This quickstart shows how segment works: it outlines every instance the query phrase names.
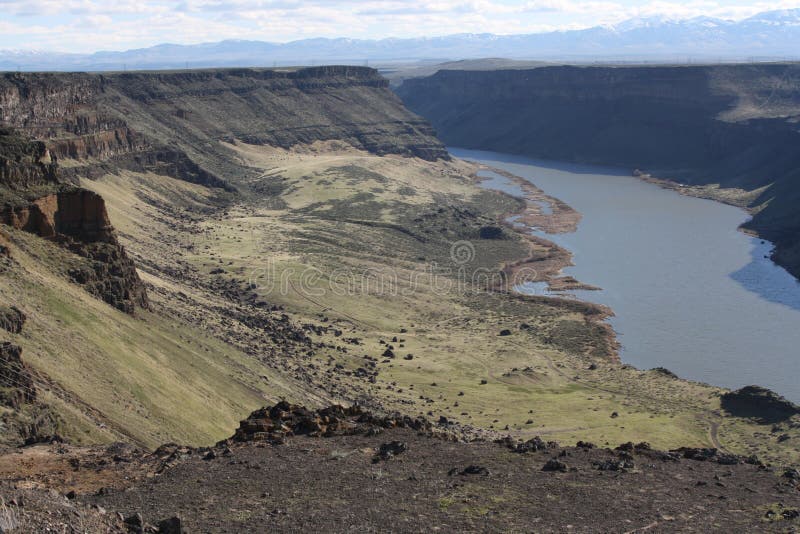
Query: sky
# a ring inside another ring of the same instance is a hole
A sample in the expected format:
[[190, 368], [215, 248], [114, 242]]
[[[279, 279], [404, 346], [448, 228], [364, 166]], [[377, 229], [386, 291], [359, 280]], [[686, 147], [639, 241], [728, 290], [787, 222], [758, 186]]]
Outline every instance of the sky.
[[483, 33], [510, 34], [586, 28], [602, 24], [614, 24], [631, 18], [659, 16], [678, 18], [708, 16], [737, 20], [768, 10], [800, 7], [800, 0], [773, 0], [769, 1], [655, 0], [640, 2], [629, 0], [230, 0], [186, 0], [179, 2], [146, 0], [0, 0], [0, 49], [50, 51], [84, 53], [102, 50], [125, 50], [165, 43], [191, 44], [229, 39], [242, 39], [281, 42], [317, 37], [341, 37], [369, 39], [450, 35], [456, 33]]

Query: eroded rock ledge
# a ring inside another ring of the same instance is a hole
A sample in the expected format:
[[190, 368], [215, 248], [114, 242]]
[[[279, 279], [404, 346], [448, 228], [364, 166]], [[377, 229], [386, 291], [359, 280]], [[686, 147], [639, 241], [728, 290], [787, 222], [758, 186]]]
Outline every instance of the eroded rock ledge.
[[0, 167], [3, 171], [0, 181], [0, 197], [5, 203], [0, 209], [0, 223], [58, 243], [72, 252], [88, 260], [83, 268], [71, 270], [69, 274], [75, 282], [82, 284], [88, 291], [125, 313], [133, 313], [137, 307], [148, 308], [146, 292], [133, 263], [118, 240], [109, 219], [103, 198], [93, 192], [60, 182], [57, 163], [51, 160], [49, 153], [41, 142], [28, 140], [8, 128], [0, 132]]

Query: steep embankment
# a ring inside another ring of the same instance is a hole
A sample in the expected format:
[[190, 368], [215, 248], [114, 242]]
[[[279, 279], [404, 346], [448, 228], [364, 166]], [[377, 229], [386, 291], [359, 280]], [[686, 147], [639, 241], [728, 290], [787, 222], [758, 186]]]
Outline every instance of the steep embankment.
[[447, 144], [551, 159], [613, 165], [643, 170], [661, 178], [697, 185], [713, 184], [756, 192], [745, 201], [758, 212], [746, 226], [777, 244], [775, 260], [800, 277], [800, 153], [797, 149], [800, 139], [795, 121], [800, 117], [800, 67], [793, 64], [678, 67], [545, 67], [536, 69], [479, 72], [441, 71], [430, 77], [406, 81], [397, 91], [411, 109], [429, 119]]
[[[257, 178], [262, 172], [244, 163], [230, 143], [243, 141], [282, 147], [332, 140], [378, 154], [393, 153], [433, 160], [448, 157], [425, 121], [408, 112], [373, 69], [328, 67], [293, 71], [246, 70], [103, 75], [81, 74], [0, 74], [0, 291], [4, 345], [0, 358], [0, 442], [44, 438], [53, 433], [65, 434], [69, 439], [95, 441], [122, 439], [153, 445], [172, 439], [210, 441], [269, 394], [315, 400], [329, 396], [290, 374], [302, 372], [291, 357], [313, 345], [302, 327], [279, 308], [248, 297], [246, 280], [200, 277], [185, 263], [185, 250], [176, 250], [178, 237], [188, 240], [199, 231], [200, 219], [240, 201], [248, 187], [242, 178]], [[120, 218], [121, 210], [135, 207], [130, 219]], [[119, 188], [103, 188], [114, 179]], [[264, 363], [268, 355], [285, 357]], [[122, 222], [121, 232], [111, 224]], [[105, 192], [111, 200], [107, 211]]]
[[[303, 143], [336, 140], [373, 153], [411, 155], [430, 160], [448, 157], [427, 122], [411, 114], [388, 89], [388, 83], [374, 69], [354, 67], [323, 67], [294, 70], [264, 70], [248, 69], [144, 73], [92, 74], [76, 73], [54, 74], [6, 74], [0, 77], [0, 120], [44, 141], [54, 158], [80, 160], [84, 165], [113, 165], [148, 170], [208, 185], [220, 185], [219, 178], [234, 178], [244, 170], [228, 165], [234, 154], [217, 143], [224, 139], [286, 148]], [[64, 170], [74, 176], [84, 170]]]

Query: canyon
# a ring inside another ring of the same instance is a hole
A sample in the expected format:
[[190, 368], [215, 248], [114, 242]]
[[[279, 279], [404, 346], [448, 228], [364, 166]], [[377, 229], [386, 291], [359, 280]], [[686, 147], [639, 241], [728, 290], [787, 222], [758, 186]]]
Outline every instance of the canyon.
[[[569, 262], [562, 249], [544, 239], [533, 240], [503, 222], [510, 215], [527, 216], [552, 227], [575, 224], [580, 216], [563, 202], [550, 214], [524, 199], [480, 187], [481, 166], [451, 157], [428, 120], [408, 110], [377, 71], [362, 67], [98, 73], [7, 73], [0, 76], [0, 206], [0, 342], [1, 468], [14, 482], [0, 488], [9, 501], [30, 503], [27, 517], [54, 529], [62, 511], [111, 530], [160, 523], [173, 513], [200, 518], [193, 528], [278, 520], [286, 529], [300, 511], [281, 499], [269, 517], [252, 513], [271, 495], [250, 477], [265, 465], [288, 469], [276, 483], [290, 493], [313, 472], [348, 465], [338, 479], [328, 471], [307, 497], [317, 503], [337, 479], [366, 490], [383, 487], [381, 466], [408, 482], [392, 487], [398, 506], [416, 506], [407, 497], [417, 484], [406, 457], [430, 461], [444, 449], [459, 462], [433, 462], [422, 470], [431, 495], [447, 492], [433, 508], [424, 507], [409, 528], [427, 518], [437, 524], [478, 529], [493, 508], [509, 513], [531, 501], [515, 493], [492, 499], [505, 475], [546, 483], [577, 503], [587, 483], [604, 503], [617, 499], [602, 486], [611, 475], [633, 493], [700, 469], [705, 484], [728, 468], [738, 482], [722, 492], [747, 510], [741, 518], [710, 521], [712, 525], [760, 525], [769, 511], [771, 529], [792, 522], [797, 499], [796, 479], [782, 476], [800, 459], [798, 407], [762, 389], [738, 391], [682, 380], [664, 369], [639, 370], [620, 362], [607, 308], [573, 299], [522, 295], [510, 289], [519, 266], [550, 273]], [[160, 497], [138, 518], [139, 492], [163, 496], [189, 484], [185, 502]], [[655, 509], [622, 521], [668, 522], [688, 501], [677, 499], [655, 520]], [[207, 491], [233, 500], [201, 515], [194, 505]], [[721, 507], [698, 504], [696, 514], [725, 515]], [[374, 525], [377, 499], [358, 524]], [[320, 527], [322, 507], [305, 524]], [[741, 486], [756, 487], [760, 496], [750, 498]], [[688, 499], [699, 500], [706, 490], [696, 488]], [[462, 481], [481, 494], [461, 493]], [[237, 480], [226, 490], [215, 482]], [[332, 439], [306, 445], [321, 434]], [[97, 508], [124, 512], [124, 519]], [[677, 519], [689, 526], [697, 515]]]
[[799, 115], [800, 71], [796, 63], [751, 65], [591, 67], [549, 66], [532, 69], [484, 71], [440, 71], [432, 76], [406, 80], [397, 90], [410, 109], [429, 119], [447, 145], [529, 156], [536, 158], [620, 167], [679, 185], [682, 192], [714, 198], [748, 208], [754, 215], [743, 227], [776, 244], [773, 259], [796, 276], [800, 276], [800, 217], [796, 208], [800, 192], [797, 119]]

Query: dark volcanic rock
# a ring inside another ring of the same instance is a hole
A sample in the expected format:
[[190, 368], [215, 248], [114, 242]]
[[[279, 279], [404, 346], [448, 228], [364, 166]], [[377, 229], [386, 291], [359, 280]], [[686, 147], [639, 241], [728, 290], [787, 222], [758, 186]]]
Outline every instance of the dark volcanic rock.
[[7, 307], [3, 306], [0, 306], [0, 327], [11, 333], [19, 333], [21, 332], [27, 317], [23, 312], [14, 306]]
[[22, 360], [22, 348], [9, 342], [4, 342], [0, 347], [0, 404], [14, 408], [18, 408], [23, 404], [32, 402], [37, 398], [31, 372]]
[[373, 428], [409, 428], [421, 431], [430, 431], [433, 424], [422, 418], [414, 418], [398, 414], [377, 416], [367, 412], [358, 406], [344, 407], [335, 405], [313, 411], [283, 401], [275, 405], [255, 411], [243, 422], [229, 441], [235, 442], [264, 441], [277, 444], [283, 442], [286, 437], [297, 435], [320, 436], [327, 437], [339, 435], [347, 435], [364, 434]]
[[629, 459], [608, 459], [606, 460], [598, 461], [593, 464], [595, 468], [601, 471], [623, 471], [634, 468], [635, 466], [633, 461]]
[[457, 475], [464, 476], [475, 476], [473, 475], [489, 476], [490, 472], [487, 468], [482, 466], [476, 465], [470, 465], [465, 468], [460, 470], [457, 468], [453, 468], [448, 471], [448, 476], [453, 476]]
[[38, 141], [31, 141], [22, 137], [9, 127], [0, 127], [0, 183], [16, 190], [23, 190], [29, 187], [57, 183], [56, 164], [53, 160], [44, 142]]
[[565, 472], [568, 470], [568, 466], [564, 463], [556, 459], [549, 459], [542, 468], [542, 471], [557, 472]]
[[382, 444], [379, 448], [377, 455], [375, 459], [377, 461], [383, 460], [386, 461], [407, 451], [406, 443], [399, 441], [393, 441], [391, 442]]
[[481, 239], [492, 239], [494, 240], [499, 239], [503, 239], [505, 236], [504, 232], [502, 228], [498, 226], [485, 226], [480, 228], [479, 235]]
[[182, 534], [185, 532], [182, 526], [182, 520], [178, 517], [170, 517], [172, 518], [165, 519], [161, 521], [157, 524], [157, 530], [159, 534]]
[[559, 448], [559, 444], [553, 441], [546, 442], [537, 436], [524, 442], [516, 441], [510, 436], [505, 437], [494, 441], [495, 443], [505, 447], [516, 453], [525, 453], [543, 451]]
[[759, 386], [751, 385], [722, 395], [722, 407], [732, 415], [740, 417], [756, 418], [765, 423], [774, 423], [785, 420], [800, 413], [800, 407], [768, 389]]

